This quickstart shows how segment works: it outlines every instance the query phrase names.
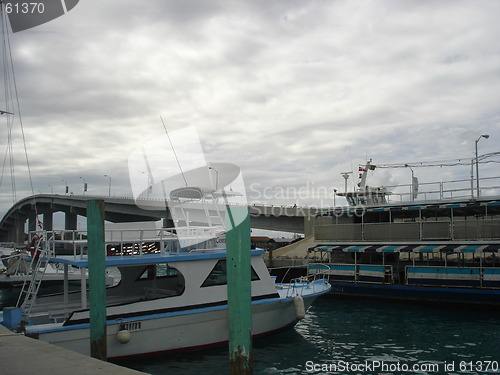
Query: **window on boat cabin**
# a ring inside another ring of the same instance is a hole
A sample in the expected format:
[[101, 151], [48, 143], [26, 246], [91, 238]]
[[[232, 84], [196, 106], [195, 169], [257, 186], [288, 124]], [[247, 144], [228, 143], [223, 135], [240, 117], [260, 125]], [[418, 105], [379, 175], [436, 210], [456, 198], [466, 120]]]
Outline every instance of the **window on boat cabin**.
[[177, 296], [183, 294], [185, 289], [185, 279], [181, 272], [165, 263], [162, 264], [148, 265], [144, 267], [143, 271], [136, 280], [137, 282], [133, 283], [131, 287], [137, 286], [140, 290], [145, 292], [146, 299], [151, 299]]
[[[200, 287], [205, 287], [221, 285], [227, 285], [227, 265], [226, 260], [219, 260], [213, 269]], [[251, 271], [251, 281], [261, 280], [260, 279], [255, 271], [252, 266]]]
[[176, 268], [171, 267], [167, 264], [158, 264], [154, 265], [148, 265], [145, 269], [143, 273], [138, 277], [138, 280], [148, 280], [165, 278], [172, 277], [180, 275], [180, 273]]
[[360, 205], [365, 205], [367, 204], [367, 200], [366, 197], [358, 197], [348, 196], [346, 197], [349, 204], [349, 205], [353, 206]]

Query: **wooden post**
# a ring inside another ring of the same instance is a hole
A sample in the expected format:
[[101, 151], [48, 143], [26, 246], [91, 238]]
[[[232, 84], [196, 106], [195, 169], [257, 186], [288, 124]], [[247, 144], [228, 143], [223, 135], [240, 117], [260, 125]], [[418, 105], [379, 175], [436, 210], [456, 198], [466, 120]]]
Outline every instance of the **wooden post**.
[[[251, 350], [252, 344], [251, 331], [252, 319], [251, 286], [250, 224], [248, 207], [227, 207], [228, 225], [229, 229], [226, 234], [227, 256], [228, 298], [229, 355], [230, 365], [230, 374], [235, 375], [247, 375], [252, 374], [252, 367]], [[237, 225], [238, 219], [244, 217], [243, 221]]]
[[102, 360], [107, 360], [106, 320], [106, 294], [105, 271], [104, 221], [104, 200], [89, 200], [87, 203], [87, 220], [88, 242], [88, 260], [89, 282], [90, 316], [90, 349], [92, 357]]

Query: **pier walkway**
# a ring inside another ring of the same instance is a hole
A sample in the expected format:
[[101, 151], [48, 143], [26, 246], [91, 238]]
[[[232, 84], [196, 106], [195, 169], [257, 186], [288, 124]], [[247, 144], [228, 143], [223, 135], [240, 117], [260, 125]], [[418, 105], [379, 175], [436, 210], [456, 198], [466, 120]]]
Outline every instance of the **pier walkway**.
[[74, 352], [69, 351], [35, 339], [29, 338], [23, 335], [14, 333], [0, 325], [0, 373], [3, 375], [23, 375], [27, 374], [48, 375], [65, 375], [69, 374], [78, 375], [96, 375], [100, 374], [113, 375], [139, 375], [144, 373], [99, 360]]

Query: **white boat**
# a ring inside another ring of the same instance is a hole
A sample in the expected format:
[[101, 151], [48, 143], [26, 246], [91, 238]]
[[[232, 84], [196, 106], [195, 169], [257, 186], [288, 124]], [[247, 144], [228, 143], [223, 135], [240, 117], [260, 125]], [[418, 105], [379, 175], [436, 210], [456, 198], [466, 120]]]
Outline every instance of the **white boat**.
[[[33, 277], [44, 286], [53, 285], [53, 286], [60, 285], [61, 287], [65, 278], [62, 264], [45, 262], [41, 262], [40, 267], [35, 274], [33, 271], [32, 255], [24, 249], [10, 245], [0, 246], [0, 287], [5, 288], [12, 288], [21, 287]], [[81, 272], [76, 272], [76, 268], [69, 268], [67, 278], [71, 285], [78, 285], [81, 281]], [[106, 285], [110, 286], [114, 284], [113, 276], [106, 275]]]
[[[115, 286], [106, 289], [107, 343], [108, 358], [112, 359], [155, 354], [175, 350], [199, 348], [228, 342], [228, 312], [226, 266], [226, 250], [218, 248], [203, 248], [206, 243], [200, 243], [189, 251], [172, 250], [173, 231], [161, 230], [153, 237], [141, 233], [141, 242], [133, 243], [106, 242], [108, 254], [115, 251], [116, 255], [106, 256], [106, 267], [116, 267], [120, 274], [119, 282]], [[294, 326], [317, 297], [329, 291], [331, 286], [323, 279], [301, 280], [285, 284], [277, 284], [270, 275], [262, 259], [263, 250], [250, 250], [251, 257], [252, 323], [252, 336], [260, 336]], [[38, 297], [27, 318], [27, 324], [23, 327], [25, 334], [79, 353], [90, 355], [90, 328], [86, 289], [76, 292], [66, 291], [62, 294]], [[51, 256], [50, 262], [79, 268], [84, 271], [88, 266], [87, 254], [75, 254], [68, 256]], [[15, 330], [18, 322], [11, 321], [12, 310], [4, 310], [4, 324]], [[124, 255], [127, 247], [138, 250], [136, 255]], [[146, 248], [150, 253], [144, 254]]]
[[[32, 256], [24, 249], [13, 247], [0, 246], [0, 287], [19, 287], [23, 285], [25, 281], [29, 280], [32, 274]], [[45, 285], [50, 284], [62, 284], [64, 277], [62, 268], [52, 263], [42, 262], [42, 269], [38, 271], [35, 277]], [[70, 271], [68, 275], [68, 280], [72, 282], [80, 282], [81, 275]]]

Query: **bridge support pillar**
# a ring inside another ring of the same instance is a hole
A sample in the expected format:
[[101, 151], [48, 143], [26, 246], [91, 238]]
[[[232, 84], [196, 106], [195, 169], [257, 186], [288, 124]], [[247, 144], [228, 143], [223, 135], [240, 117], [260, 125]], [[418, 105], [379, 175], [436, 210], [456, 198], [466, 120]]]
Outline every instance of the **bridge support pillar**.
[[[65, 230], [70, 231], [76, 230], [77, 228], [77, 214], [67, 212], [66, 214], [65, 212]], [[65, 233], [64, 238], [66, 240], [72, 240], [73, 238], [73, 234], [71, 233]], [[71, 250], [73, 247], [69, 244], [65, 244], [64, 249], [67, 250]]]
[[53, 213], [51, 212], [49, 213], [44, 213], [43, 216], [43, 229], [47, 231], [52, 231], [53, 229]]
[[306, 238], [314, 233], [314, 217], [309, 215], [305, 216], [304, 217], [304, 234]]
[[66, 213], [65, 216], [65, 230], [76, 230], [77, 228], [77, 214], [71, 213]]
[[174, 221], [170, 218], [163, 218], [162, 224], [163, 226], [163, 228], [174, 228], [175, 226]]
[[19, 243], [23, 243], [24, 241], [24, 235], [25, 223], [27, 218], [24, 216], [18, 215], [15, 219], [11, 230], [9, 236], [9, 241]]
[[28, 234], [32, 231], [36, 231], [37, 229], [37, 224], [36, 226], [37, 220], [37, 216], [32, 214], [30, 214], [28, 218]]

